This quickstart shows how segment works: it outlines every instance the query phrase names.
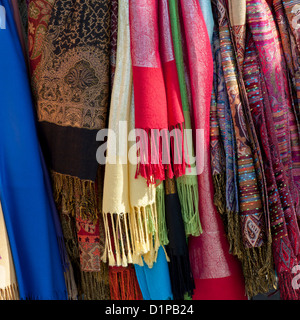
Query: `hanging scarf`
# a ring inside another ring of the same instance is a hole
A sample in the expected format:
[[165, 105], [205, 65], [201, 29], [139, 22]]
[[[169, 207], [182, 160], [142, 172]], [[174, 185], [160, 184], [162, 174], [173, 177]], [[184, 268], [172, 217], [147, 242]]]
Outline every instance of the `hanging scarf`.
[[145, 300], [172, 300], [173, 296], [171, 288], [171, 284], [169, 274], [168, 264], [164, 250], [161, 246], [160, 246], [156, 263], [150, 268], [146, 265], [143, 266], [135, 265], [136, 274], [144, 301]]
[[7, 233], [4, 219], [1, 204], [0, 205], [0, 300], [19, 300], [18, 284], [17, 282], [14, 265], [13, 259], [12, 257], [10, 245]]
[[[268, 175], [271, 190], [269, 191], [271, 204], [270, 211], [273, 233], [273, 253], [275, 261], [276, 270], [278, 274], [281, 297], [284, 299], [298, 299], [299, 294], [292, 287], [292, 279], [295, 275], [292, 274], [292, 269], [297, 263], [297, 259], [299, 256], [299, 230], [293, 198], [293, 189], [289, 182], [289, 176], [285, 166], [286, 155], [285, 148], [289, 148], [288, 144], [294, 145], [289, 140], [289, 138], [293, 139], [287, 130], [285, 136], [281, 135], [283, 130], [278, 126], [279, 120], [281, 124], [286, 120], [286, 125], [293, 129], [293, 119], [291, 109], [291, 104], [287, 103], [289, 90], [284, 74], [285, 70], [281, 63], [279, 42], [276, 42], [276, 31], [273, 19], [269, 10], [265, 3], [256, 3], [255, 8], [251, 2], [247, 0], [247, 17], [253, 37], [252, 51], [256, 48], [257, 52], [257, 58], [249, 53], [249, 60], [255, 62], [247, 63], [253, 68], [252, 73], [262, 74], [265, 82], [265, 86], [262, 91], [266, 102], [264, 109], [268, 111], [266, 123], [269, 125], [269, 136], [271, 141], [272, 151], [271, 155], [267, 155], [266, 158], [273, 161], [274, 176], [272, 181]], [[260, 42], [264, 37], [258, 39], [257, 33], [268, 34], [268, 41], [265, 37], [264, 43], [272, 54], [272, 59], [262, 59]], [[276, 70], [276, 93], [273, 88], [271, 80], [274, 75], [272, 75], [271, 66]], [[283, 136], [287, 143], [280, 143]], [[250, 65], [256, 63], [256, 69]], [[276, 190], [274, 187], [274, 180], [276, 180]], [[256, 28], [260, 25], [265, 28]], [[265, 96], [267, 91], [269, 99]], [[259, 62], [261, 67], [258, 69]], [[270, 125], [274, 122], [274, 126]], [[259, 106], [256, 100], [256, 105]]]
[[[160, 16], [159, 2], [155, 0], [131, 0], [130, 5], [130, 23], [131, 55], [132, 59], [135, 108], [135, 125], [138, 135], [139, 148], [137, 174], [145, 178], [148, 183], [154, 183], [158, 180], [162, 181], [166, 178], [165, 171], [169, 178], [181, 176], [185, 173], [184, 145], [182, 136], [184, 119], [181, 106], [179, 86], [177, 80], [176, 68], [169, 35], [159, 31], [165, 28], [169, 29], [167, 15]], [[169, 133], [174, 132], [174, 137], [169, 140]]]
[[[18, 284], [20, 299], [67, 299], [67, 294], [62, 257], [59, 244], [61, 240], [56, 232], [55, 224], [51, 204], [51, 196], [47, 188], [36, 130], [36, 126], [26, 66], [22, 50], [9, 1], [1, 1], [0, 3], [6, 10], [7, 28], [0, 31], [0, 40], [3, 45], [0, 55], [0, 68], [6, 75], [1, 84], [1, 119], [8, 119], [1, 126], [1, 157], [0, 184], [1, 202], [8, 236], [10, 243]], [[12, 92], [12, 83], [18, 86], [19, 95]], [[18, 96], [22, 96], [21, 101]]]
[[109, 298], [108, 269], [101, 261], [104, 244], [104, 229], [102, 216], [99, 216], [102, 200], [103, 168], [99, 167], [95, 157], [98, 145], [96, 138], [98, 130], [106, 127], [109, 98], [110, 1], [101, 1], [96, 4], [87, 1], [81, 3], [72, 0], [68, 1], [31, 1], [29, 5], [29, 49], [33, 86], [40, 129], [40, 137], [47, 164], [51, 171], [55, 201], [59, 211], [69, 255], [78, 281], [79, 295], [87, 299], [105, 299]]
[[[170, 15], [170, 19], [171, 23], [175, 57], [179, 82], [183, 113], [184, 115], [184, 129], [188, 129], [189, 131], [184, 131], [184, 141], [186, 145], [184, 149], [187, 153], [186, 157], [190, 165], [191, 159], [195, 158], [192, 132], [192, 128], [188, 96], [185, 77], [183, 51], [179, 17], [178, 10], [178, 1], [169, 1]], [[198, 184], [196, 170], [196, 164], [194, 163], [187, 167], [184, 175], [176, 179], [176, 183], [182, 211], [185, 228], [185, 232], [187, 236], [199, 236], [202, 232], [199, 211], [199, 203]], [[168, 34], [169, 29], [163, 33]], [[168, 11], [165, 15], [169, 15]]]
[[[203, 166], [203, 170], [199, 170], [198, 182], [199, 190], [199, 211], [203, 230], [203, 234], [199, 237], [189, 237], [189, 250], [191, 265], [196, 287], [193, 296], [194, 300], [213, 299], [245, 299], [244, 288], [244, 283], [239, 264], [233, 256], [228, 253], [228, 244], [222, 227], [222, 223], [213, 201], [213, 182], [211, 173], [210, 156], [210, 141], [209, 137], [210, 133], [209, 127], [210, 105], [213, 79], [213, 62], [209, 54], [211, 48], [210, 43], [201, 9], [197, 1], [181, 1], [179, 11], [184, 27], [185, 42], [188, 49], [188, 60], [185, 62], [188, 70], [187, 85], [189, 96], [193, 97], [191, 108], [192, 125], [194, 129], [203, 129], [204, 136], [204, 140], [200, 140], [204, 145], [199, 155], [205, 154], [204, 159], [198, 158], [196, 163], [199, 167]], [[226, 285], [226, 288], [231, 289], [226, 292], [222, 289], [222, 285]], [[193, 24], [188, 22], [193, 20]], [[198, 62], [193, 64], [194, 60]]]
[[212, 171], [215, 190], [214, 202], [223, 219], [226, 232], [230, 245], [230, 252], [236, 255], [235, 249], [240, 245], [234, 242], [241, 238], [235, 236], [240, 233], [240, 226], [238, 222], [239, 216], [239, 207], [238, 188], [236, 158], [236, 151], [235, 138], [232, 118], [230, 108], [221, 61], [219, 34], [215, 29], [213, 40], [214, 66], [214, 88], [212, 96], [211, 111], [211, 157]]
[[280, 35], [281, 42], [287, 65], [289, 74], [289, 80], [293, 96], [293, 100], [295, 105], [295, 111], [297, 118], [298, 124], [300, 119], [300, 63], [298, 59], [300, 52], [292, 30], [287, 17], [284, 9], [282, 0], [269, 1], [270, 9], [272, 5], [274, 12], [274, 14]]
[[[104, 193], [103, 200], [103, 213], [106, 235], [105, 251], [102, 258], [104, 262], [108, 261], [110, 266], [121, 266], [125, 267], [129, 264], [134, 263], [143, 265], [142, 255], [148, 265], [152, 266], [155, 261], [159, 246], [157, 216], [155, 202], [155, 187], [147, 184], [146, 180], [142, 177], [135, 177], [136, 166], [133, 162], [136, 158], [132, 159], [136, 149], [133, 139], [127, 144], [128, 135], [134, 128], [134, 105], [132, 81], [132, 72], [130, 48], [129, 11], [129, 4], [123, 1], [119, 3], [117, 55], [110, 110], [109, 127], [111, 133], [108, 134], [107, 149], [107, 156], [105, 168]], [[125, 144], [119, 141], [121, 137], [125, 137]], [[123, 123], [127, 127], [123, 129], [119, 126]], [[112, 139], [116, 139], [117, 143], [115, 147]]]
[[190, 264], [190, 260], [184, 227], [184, 223], [182, 218], [181, 207], [177, 191], [175, 178], [171, 179], [167, 178], [165, 181], [165, 195], [166, 217], [166, 221], [168, 232], [169, 243], [166, 249], [168, 256], [170, 260], [169, 265], [170, 278], [172, 291], [174, 300], [182, 300], [186, 294], [192, 297], [194, 288], [195, 288], [193, 276]]
[[[299, 135], [296, 119], [292, 105], [286, 67], [283, 54], [281, 43], [274, 19], [268, 5], [259, 1], [256, 6], [256, 10], [247, 16], [249, 26], [253, 34], [253, 38], [258, 51], [263, 72], [269, 96], [272, 97], [271, 103], [274, 120], [275, 122], [276, 134], [279, 140], [279, 148], [281, 159], [289, 179], [291, 193], [296, 205], [296, 209], [297, 215], [299, 210], [299, 156], [300, 152]], [[254, 33], [253, 28], [258, 27], [259, 32]], [[253, 6], [252, 2], [247, 2], [249, 8]], [[268, 60], [265, 58], [267, 53]], [[264, 12], [265, 16], [261, 16]], [[269, 48], [268, 52], [265, 48]], [[274, 80], [276, 84], [274, 87]]]
[[242, 230], [236, 236], [234, 252], [242, 263], [246, 283], [246, 291], [248, 296], [252, 296], [262, 291], [266, 293], [273, 284], [274, 278], [271, 263], [272, 256], [271, 251], [271, 241], [269, 229], [269, 221], [266, 212], [264, 177], [261, 166], [261, 161], [255, 136], [252, 128], [248, 124], [248, 115], [244, 105], [246, 103], [244, 91], [241, 87], [240, 74], [240, 69], [241, 59], [234, 60], [238, 55], [235, 48], [236, 40], [234, 33], [230, 34], [228, 15], [225, 1], [220, 1], [217, 6], [218, 12], [222, 65], [228, 94], [235, 133], [237, 152], [238, 179], [240, 212], [239, 219], [234, 220], [237, 224], [235, 228]]

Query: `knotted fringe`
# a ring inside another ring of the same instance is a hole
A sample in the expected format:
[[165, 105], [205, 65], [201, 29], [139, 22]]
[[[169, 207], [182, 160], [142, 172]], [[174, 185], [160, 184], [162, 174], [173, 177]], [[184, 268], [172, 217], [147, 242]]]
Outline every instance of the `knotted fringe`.
[[54, 199], [56, 203], [60, 203], [64, 211], [67, 212], [73, 216], [75, 216], [76, 211], [78, 208], [80, 216], [84, 219], [92, 221], [95, 223], [98, 218], [96, 207], [97, 209], [97, 199], [95, 189], [95, 182], [88, 180], [82, 180], [77, 177], [62, 174], [52, 171], [51, 174], [53, 186]]
[[125, 268], [121, 267], [113, 267], [109, 268], [109, 274], [110, 292], [111, 300], [143, 300], [142, 295], [134, 269], [131, 265]]
[[217, 208], [219, 213], [222, 215], [226, 212], [226, 189], [225, 174], [223, 171], [222, 173], [216, 174], [213, 175], [214, 193], [214, 203]]
[[70, 262], [67, 270], [65, 270], [64, 275], [66, 287], [67, 288], [68, 300], [78, 300], [78, 291], [77, 286], [75, 281], [73, 269], [71, 264]]
[[103, 271], [97, 272], [91, 272], [81, 271], [81, 275], [83, 294], [83, 300], [110, 300], [110, 290], [108, 278], [108, 271], [106, 266]]
[[172, 249], [168, 249], [168, 254], [170, 259], [169, 268], [171, 282], [173, 297], [174, 300], [183, 300], [185, 296], [192, 296], [195, 288], [195, 285], [190, 265], [189, 258], [187, 255], [177, 255]]
[[[157, 180], [164, 181], [167, 173], [168, 178], [173, 178], [174, 176], [182, 176], [185, 172], [185, 164], [183, 144], [183, 130], [182, 125], [175, 126], [170, 134], [169, 129], [136, 129], [138, 163], [135, 177], [141, 176], [145, 178], [148, 184], [155, 184]], [[170, 144], [172, 149], [170, 152]]]
[[186, 236], [199, 236], [203, 232], [200, 220], [199, 209], [199, 201], [198, 184], [197, 177], [193, 175], [183, 175], [185, 176], [177, 177], [176, 182], [177, 190], [181, 206], [182, 218], [183, 218]]
[[163, 246], [168, 245], [169, 241], [168, 236], [168, 232], [166, 223], [165, 208], [165, 195], [164, 184], [160, 182], [157, 186], [156, 189], [156, 203], [158, 222], [158, 235], [160, 243]]
[[125, 267], [132, 263], [143, 266], [143, 258], [147, 265], [151, 268], [153, 264], [156, 260], [159, 247], [158, 226], [156, 206], [157, 205], [153, 204], [145, 207], [133, 208], [131, 213], [124, 213], [120, 214], [112, 213], [103, 213], [104, 227], [106, 236], [105, 247], [102, 259], [105, 264], [108, 261], [109, 266], [121, 266]]
[[20, 300], [19, 295], [18, 287], [17, 284], [11, 284], [11, 285], [4, 288], [5, 289], [0, 289], [0, 300]]
[[294, 281], [293, 280], [296, 275], [290, 272], [283, 272], [278, 274], [278, 286], [280, 289], [280, 299], [283, 300], [299, 300], [300, 298], [300, 293], [299, 289], [295, 288], [293, 288], [293, 285]]

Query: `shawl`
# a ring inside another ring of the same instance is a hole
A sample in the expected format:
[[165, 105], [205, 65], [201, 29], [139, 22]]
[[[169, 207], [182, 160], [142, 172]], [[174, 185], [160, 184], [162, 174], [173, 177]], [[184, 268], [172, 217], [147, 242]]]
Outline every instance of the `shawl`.
[[[119, 1], [118, 16], [118, 32], [116, 65], [111, 99], [107, 148], [107, 154], [105, 168], [103, 203], [103, 217], [105, 226], [106, 238], [105, 248], [102, 259], [111, 266], [126, 266], [132, 263], [143, 265], [142, 255], [148, 265], [152, 266], [155, 260], [159, 246], [157, 227], [157, 213], [155, 203], [155, 185], [148, 185], [143, 177], [135, 175], [137, 160], [135, 156], [136, 152], [134, 125], [135, 121], [132, 76], [132, 70], [130, 50], [129, 9], [128, 3]], [[125, 137], [125, 142], [120, 139]]]
[[[276, 132], [278, 139], [280, 156], [288, 177], [292, 195], [296, 205], [296, 212], [298, 212], [299, 202], [299, 154], [300, 149], [299, 138], [299, 133], [295, 114], [293, 109], [288, 80], [287, 75], [287, 71], [279, 34], [272, 14], [267, 4], [258, 2], [257, 6], [260, 10], [256, 10], [247, 16], [247, 21], [252, 32], [255, 43], [258, 51], [263, 72], [269, 96], [272, 97], [271, 103]], [[267, 60], [265, 57], [265, 50], [267, 47], [271, 49], [273, 54]], [[259, 32], [255, 33], [252, 28], [259, 26]], [[252, 2], [247, 2], [248, 5], [252, 7]], [[274, 79], [276, 82], [276, 86], [274, 86]], [[266, 16], [262, 17], [263, 12]], [[264, 46], [262, 49], [262, 42]]]
[[0, 300], [19, 300], [19, 296], [18, 287], [12, 255], [4, 219], [1, 204], [0, 205]]
[[101, 261], [104, 245], [104, 229], [102, 217], [99, 213], [102, 206], [103, 166], [99, 166], [95, 156], [99, 143], [96, 139], [98, 130], [106, 127], [109, 102], [110, 10], [110, 1], [99, 1], [96, 5], [90, 1], [79, 2], [69, 1], [48, 1], [30, 1], [29, 6], [29, 51], [31, 74], [38, 118], [40, 139], [47, 165], [51, 172], [54, 197], [59, 212], [68, 253], [76, 275], [79, 296], [88, 299], [105, 299], [109, 297], [108, 276], [108, 268]]
[[184, 300], [185, 295], [192, 296], [195, 286], [192, 272], [190, 264], [190, 260], [183, 220], [182, 217], [180, 201], [176, 188], [176, 183], [175, 178], [171, 179], [167, 178], [164, 182], [165, 186], [165, 197], [166, 219], [166, 223], [168, 231], [168, 236], [169, 242], [166, 249], [169, 259], [169, 269], [171, 285], [174, 300]]
[[[1, 201], [3, 213], [15, 268], [19, 291], [20, 299], [67, 299], [67, 294], [62, 257], [59, 244], [61, 240], [56, 232], [55, 224], [51, 204], [51, 196], [47, 188], [43, 166], [37, 134], [35, 118], [26, 65], [9, 1], [1, 1], [1, 5], [6, 9], [7, 28], [0, 33], [0, 39], [3, 47], [0, 53], [0, 68], [6, 75], [1, 84], [1, 119], [8, 119], [1, 126], [1, 137], [0, 150], [1, 158], [0, 179]], [[22, 96], [22, 100], [12, 92], [12, 83], [18, 86], [18, 92]]]
[[157, 260], [151, 269], [146, 265], [142, 267], [138, 265], [135, 265], [135, 269], [137, 278], [142, 292], [143, 300], [172, 300], [173, 298], [170, 279], [169, 274], [168, 264], [165, 253], [163, 247], [160, 247], [158, 253]]
[[[227, 240], [224, 234], [223, 226], [213, 201], [213, 182], [211, 173], [209, 139], [210, 132], [209, 127], [210, 107], [213, 78], [213, 63], [212, 59], [210, 43], [201, 9], [197, 1], [180, 1], [180, 13], [182, 17], [184, 30], [183, 34], [186, 39], [187, 53], [188, 59], [186, 63], [187, 67], [189, 84], [187, 87], [190, 88], [189, 96], [192, 96], [191, 113], [193, 127], [195, 130], [202, 129], [201, 143], [195, 143], [196, 146], [202, 147], [201, 152], [196, 154], [201, 155], [205, 154], [204, 158], [198, 158], [196, 163], [199, 167], [198, 183], [199, 191], [199, 210], [203, 232], [200, 237], [189, 237], [189, 251], [192, 271], [195, 281], [196, 286], [193, 296], [193, 300], [214, 299], [245, 299], [245, 293], [244, 282], [239, 263], [233, 256], [228, 253], [229, 249]], [[226, 291], [221, 288], [226, 284]], [[188, 22], [193, 20], [193, 25]]]
[[291, 88], [291, 92], [293, 96], [294, 105], [298, 123], [300, 118], [300, 64], [297, 57], [299, 57], [300, 52], [296, 40], [295, 36], [291, 30], [293, 23], [290, 27], [289, 20], [292, 15], [286, 15], [285, 8], [287, 8], [286, 3], [284, 8], [282, 0], [273, 0], [269, 2], [269, 6], [272, 3], [273, 10], [281, 40], [283, 52], [284, 53], [287, 66], [288, 70], [289, 78]]
[[[265, 3], [256, 2], [255, 7], [251, 1], [247, 1], [247, 20], [249, 24], [253, 40], [252, 48], [249, 43], [250, 49], [246, 72], [251, 75], [255, 80], [255, 74], [262, 74], [264, 79], [259, 82], [264, 84], [263, 88], [256, 86], [247, 78], [247, 84], [252, 88], [250, 96], [258, 110], [261, 102], [265, 102], [264, 109], [266, 112], [266, 121], [268, 128], [268, 136], [270, 140], [271, 152], [267, 153], [264, 160], [267, 167], [273, 169], [273, 177], [268, 172], [268, 177], [267, 181], [269, 185], [271, 225], [272, 229], [273, 251], [275, 265], [279, 280], [279, 288], [282, 299], [299, 299], [299, 293], [292, 288], [293, 267], [297, 265], [297, 261], [299, 257], [299, 228], [297, 222], [296, 209], [298, 204], [293, 196], [293, 187], [289, 181], [290, 176], [286, 166], [286, 161], [294, 161], [293, 148], [296, 148], [295, 144], [292, 137], [295, 133], [295, 116], [292, 111], [291, 102], [289, 102], [289, 89], [285, 75], [285, 68], [281, 59], [281, 52], [280, 43], [277, 39], [277, 31], [274, 25], [274, 21], [270, 11]], [[262, 59], [261, 44], [259, 43], [264, 39], [264, 45], [274, 54], [268, 59]], [[272, 79], [275, 75], [272, 70], [276, 70], [276, 91], [272, 85]], [[253, 99], [253, 91], [258, 98], [260, 91], [263, 98], [259, 102]], [[292, 133], [287, 131], [283, 133], [282, 128], [278, 125], [279, 123], [291, 129]], [[291, 160], [286, 160], [288, 156], [285, 148], [291, 150]], [[260, 123], [259, 129], [261, 133], [264, 127]], [[267, 142], [262, 142], [267, 149]], [[257, 34], [262, 34], [259, 38]], [[256, 109], [253, 110], [258, 113]]]
[[[184, 157], [183, 130], [182, 126], [184, 121], [182, 110], [179, 87], [174, 56], [172, 50], [172, 42], [168, 33], [169, 23], [165, 10], [163, 15], [161, 9], [167, 5], [155, 0], [132, 0], [129, 5], [130, 13], [130, 37], [134, 91], [135, 113], [135, 128], [137, 129], [138, 157], [137, 175], [146, 178], [147, 182], [155, 184], [157, 180], [163, 181], [166, 176], [170, 178], [184, 175], [186, 164]], [[159, 32], [164, 29], [167, 33]], [[162, 6], [159, 11], [159, 4]]]
[[270, 230], [269, 227], [269, 218], [267, 214], [266, 193], [263, 171], [261, 165], [261, 153], [258, 146], [254, 130], [248, 121], [249, 117], [247, 109], [247, 101], [241, 80], [240, 69], [242, 59], [238, 58], [236, 46], [237, 41], [234, 31], [230, 33], [228, 12], [224, 1], [218, 2], [218, 12], [221, 54], [222, 64], [234, 127], [235, 138], [237, 149], [238, 183], [239, 201], [239, 217], [233, 221], [236, 229], [241, 231], [235, 235], [234, 242], [236, 246], [233, 250], [242, 263], [247, 295], [251, 297], [260, 292], [267, 292], [274, 283], [274, 274], [271, 262], [272, 258]]
[[188, 95], [185, 77], [183, 52], [182, 45], [182, 40], [178, 10], [178, 1], [169, 1], [170, 15], [175, 57], [178, 75], [184, 120], [184, 141], [186, 144], [184, 148], [186, 154], [185, 158], [188, 159], [189, 166], [186, 170], [184, 175], [176, 179], [177, 188], [180, 201], [183, 218], [185, 226], [185, 231], [186, 235], [199, 236], [202, 232], [199, 211], [199, 202], [198, 185], [196, 169], [196, 163], [191, 164], [191, 159], [195, 159], [190, 111]]
[[211, 1], [207, 0], [199, 0], [200, 5], [202, 13], [205, 23], [207, 30], [208, 35], [211, 43], [212, 43], [213, 37], [214, 27], [215, 23], [214, 21], [211, 3]]

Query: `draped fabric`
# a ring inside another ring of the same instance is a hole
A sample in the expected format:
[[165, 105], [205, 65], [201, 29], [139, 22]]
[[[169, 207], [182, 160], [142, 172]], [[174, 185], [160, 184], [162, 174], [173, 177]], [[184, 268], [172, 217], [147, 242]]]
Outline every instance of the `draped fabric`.
[[[171, 39], [169, 33], [169, 22], [163, 7], [167, 10], [166, 2], [159, 2], [155, 0], [134, 0], [129, 2], [130, 18], [131, 57], [132, 61], [135, 110], [135, 127], [138, 135], [139, 147], [137, 174], [146, 178], [147, 182], [155, 184], [156, 180], [165, 181], [165, 177], [182, 176], [185, 172], [184, 146], [182, 135], [182, 125], [184, 121], [182, 110], [179, 87]], [[172, 131], [175, 128], [173, 139], [169, 139], [168, 130]]]
[[105, 299], [109, 298], [108, 267], [100, 260], [104, 250], [105, 235], [103, 219], [101, 215], [103, 182], [104, 177], [103, 166], [99, 165], [95, 157], [96, 151], [100, 144], [96, 139], [98, 130], [107, 127], [107, 117], [109, 106], [109, 93], [110, 83], [109, 79], [110, 41], [110, 1], [101, 1], [96, 4], [92, 1], [61, 1], [29, 1], [29, 9], [28, 35], [30, 67], [39, 126], [40, 139], [48, 168], [51, 172], [52, 184], [55, 201], [59, 212], [66, 244], [77, 282], [80, 297], [87, 299]]
[[[17, 30], [15, 26], [12, 8], [9, 1], [1, 1], [1, 5], [6, 9], [6, 29], [0, 31], [0, 40], [3, 45], [0, 54], [0, 67], [6, 76], [1, 79], [1, 119], [6, 119], [1, 126], [1, 153], [0, 185], [1, 201], [5, 223], [10, 244], [18, 285], [20, 299], [67, 299], [67, 294], [62, 257], [59, 245], [61, 240], [56, 232], [54, 218], [51, 208], [51, 195], [48, 191], [46, 184], [36, 127], [34, 111], [26, 65]], [[19, 95], [15, 94], [12, 90], [17, 85]]]

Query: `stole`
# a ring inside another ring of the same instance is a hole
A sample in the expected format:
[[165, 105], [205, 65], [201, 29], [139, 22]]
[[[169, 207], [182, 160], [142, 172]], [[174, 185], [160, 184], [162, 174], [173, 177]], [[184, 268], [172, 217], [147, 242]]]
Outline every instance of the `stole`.
[[59, 212], [69, 256], [74, 269], [80, 297], [87, 299], [109, 299], [108, 268], [100, 259], [104, 249], [104, 227], [101, 212], [102, 203], [103, 169], [96, 160], [96, 151], [100, 144], [96, 139], [97, 131], [106, 127], [109, 102], [110, 17], [111, 11], [111, 1], [85, 1], [81, 3], [72, 0], [68, 1], [30, 1], [29, 6], [29, 52], [31, 75], [39, 125], [40, 140], [48, 167], [51, 173], [52, 183], [55, 201]]

